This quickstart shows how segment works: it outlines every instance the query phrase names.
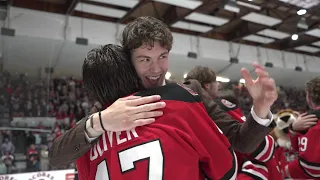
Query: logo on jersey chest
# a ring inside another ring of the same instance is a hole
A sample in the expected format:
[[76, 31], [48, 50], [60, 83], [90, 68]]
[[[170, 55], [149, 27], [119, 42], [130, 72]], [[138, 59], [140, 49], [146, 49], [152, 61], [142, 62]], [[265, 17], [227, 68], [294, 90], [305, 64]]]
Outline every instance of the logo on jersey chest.
[[227, 100], [223, 99], [222, 98], [221, 102], [223, 105], [231, 109], [232, 108], [236, 107], [236, 104], [234, 104]]

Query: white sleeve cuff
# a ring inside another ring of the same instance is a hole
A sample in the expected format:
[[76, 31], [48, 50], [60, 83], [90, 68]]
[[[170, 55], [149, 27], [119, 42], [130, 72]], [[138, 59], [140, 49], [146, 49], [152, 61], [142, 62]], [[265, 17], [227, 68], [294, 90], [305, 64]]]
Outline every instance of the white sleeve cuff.
[[90, 143], [96, 139], [98, 137], [89, 138], [89, 137], [86, 131], [84, 133], [87, 141]]
[[[89, 143], [90, 143], [100, 136], [101, 134], [95, 131], [91, 128], [90, 120], [93, 115], [89, 116], [89, 117], [86, 122], [86, 130], [84, 132], [86, 139]], [[91, 138], [89, 137], [87, 131], [89, 132], [91, 136], [94, 136]]]
[[273, 120], [273, 115], [270, 110], [267, 116], [267, 119], [263, 119], [257, 116], [253, 109], [253, 106], [251, 109], [251, 114], [254, 120], [261, 125], [264, 126], [268, 127], [272, 122]]

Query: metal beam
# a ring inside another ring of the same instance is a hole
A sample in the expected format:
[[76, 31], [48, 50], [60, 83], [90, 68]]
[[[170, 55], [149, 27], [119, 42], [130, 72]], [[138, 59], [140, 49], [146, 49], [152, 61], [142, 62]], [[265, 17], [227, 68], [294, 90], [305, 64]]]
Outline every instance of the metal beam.
[[[184, 8], [182, 8], [175, 6], [170, 6], [165, 12], [162, 18], [165, 23], [169, 26], [170, 26], [176, 22], [180, 19], [179, 16], [178, 12], [185, 14], [189, 13], [189, 10]], [[183, 11], [185, 12], [182, 12]]]
[[[256, 10], [250, 11], [249, 12], [244, 14], [245, 15], [238, 16], [232, 19], [227, 23], [217, 28], [221, 29], [225, 28], [225, 27], [230, 25], [230, 23], [240, 22], [239, 21], [243, 22], [245, 23], [239, 23], [236, 28], [233, 29], [237, 29], [237, 32], [240, 27], [241, 28], [247, 28], [246, 25], [247, 27], [246, 21], [243, 21], [241, 18], [246, 15], [252, 12], [256, 12], [258, 13], [263, 11], [264, 9], [265, 11], [264, 6], [268, 3], [265, 3], [261, 5], [261, 9], [260, 10]], [[211, 37], [213, 33], [214, 35], [216, 31], [216, 29], [213, 29], [203, 34], [204, 37]], [[232, 39], [237, 36], [237, 33], [235, 34], [227, 34], [227, 36], [231, 35], [233, 37], [226, 39], [229, 40], [227, 39]]]
[[171, 6], [171, 7], [167, 9], [167, 10], [164, 14], [162, 18], [165, 23], [169, 26], [170, 26], [179, 21], [184, 20], [184, 18], [193, 12], [194, 12], [194, 10], [190, 10], [188, 9], [175, 6]]
[[199, 36], [201, 33], [193, 31], [183, 29], [175, 28], [171, 28], [173, 27], [170, 28], [172, 32], [174, 32], [178, 33], [191, 35], [195, 36]]
[[[241, 39], [241, 38], [246, 36], [252, 34], [252, 32], [257, 32], [255, 31], [250, 31], [249, 24], [249, 22], [247, 21], [243, 21], [240, 25], [235, 28], [236, 30], [237, 31], [233, 31], [227, 34], [227, 41], [235, 41]], [[260, 31], [261, 28], [260, 27], [258, 31]]]
[[[313, 43], [319, 40], [319, 38], [313, 37], [311, 41], [310, 42], [310, 37], [306, 40], [302, 41], [302, 38], [296, 41], [291, 40], [291, 36], [286, 38], [276, 41], [267, 45], [264, 45], [264, 47], [273, 47], [282, 50], [292, 49], [299, 46], [306, 45]], [[320, 24], [320, 22], [316, 23], [318, 24], [315, 24], [307, 30], [296, 33], [300, 36], [309, 36], [305, 34], [308, 31], [319, 28]]]
[[78, 11], [74, 11], [72, 14], [72, 16], [76, 16], [77, 17], [90, 19], [104, 21], [110, 22], [114, 22], [114, 23], [118, 21], [120, 19], [116, 18], [103, 16], [89, 13], [85, 12]]
[[[319, 39], [315, 37], [310, 38], [309, 36], [307, 39], [308, 40], [292, 41], [284, 41], [286, 42], [279, 45], [285, 47], [280, 49], [285, 50], [291, 50], [297, 47], [305, 45], [311, 45], [311, 44], [316, 42], [320, 40]], [[281, 45], [283, 44], [284, 44], [285, 45]], [[310, 39], [312, 40], [309, 40]]]
[[[237, 29], [236, 33], [232, 32], [226, 35], [228, 37], [230, 37], [226, 40], [232, 41], [236, 41], [241, 39], [242, 38], [251, 34], [255, 34], [260, 31], [266, 28], [266, 27], [267, 26], [256, 29], [252, 30], [254, 31], [249, 31], [248, 24], [244, 22], [242, 23], [244, 24], [241, 23], [233, 29]], [[241, 18], [242, 17], [252, 12], [260, 13], [261, 12], [265, 10], [270, 10], [272, 9], [268, 9], [268, 4], [272, 3], [273, 4], [280, 5], [284, 6], [289, 7], [290, 11], [292, 9], [299, 9], [298, 7], [291, 5], [287, 3], [284, 3], [278, 0], [267, 0], [260, 6], [261, 8], [261, 10], [254, 10], [242, 16], [240, 16], [234, 19], [228, 23], [224, 25], [219, 27], [219, 29], [223, 28], [233, 22], [240, 21], [242, 21]], [[276, 29], [281, 26], [284, 22], [298, 15], [294, 14], [291, 14], [284, 19], [282, 19], [282, 23], [279, 24], [272, 27], [267, 27], [269, 28]], [[215, 29], [212, 30], [204, 34], [203, 36], [208, 37], [210, 37], [212, 32], [213, 33], [217, 30]], [[309, 12], [314, 12], [317, 7], [314, 7], [307, 11]], [[260, 24], [258, 24], [261, 26], [264, 26]], [[243, 34], [239, 33], [242, 32]]]
[[23, 0], [15, 0], [12, 2], [12, 6], [24, 8], [35, 10], [48, 12], [61, 14], [65, 14], [65, 13], [67, 10], [67, 6], [64, 4], [57, 4], [45, 2], [44, 1], [40, 2], [36, 0], [27, 0], [29, 1]]
[[118, 23], [125, 23], [128, 18], [129, 20], [129, 18], [133, 12], [134, 12], [139, 8], [149, 2], [151, 1], [149, 0], [140, 0], [138, 4], [137, 4], [131, 9], [127, 12], [125, 16], [123, 16], [120, 20], [119, 18]]
[[[267, 28], [273, 29], [275, 30], [279, 28], [284, 23], [292, 19], [293, 18], [298, 18], [298, 15], [294, 14], [291, 14], [289, 15], [283, 19], [282, 18], [282, 22], [274, 26], [270, 27], [259, 24], [260, 26], [264, 26], [251, 31], [248, 27], [248, 24], [244, 22], [245, 23], [241, 24], [234, 29], [238, 30], [236, 31], [228, 34], [225, 36], [230, 37], [226, 40], [231, 41], [237, 41], [244, 37], [249, 35], [258, 33], [258, 32]], [[292, 7], [292, 5], [288, 5], [281, 2], [271, 1], [272, 3], [276, 3], [287, 6]], [[312, 13], [318, 7], [314, 7], [309, 10], [308, 9], [308, 13]], [[263, 6], [266, 6], [268, 4], [263, 4]], [[298, 9], [297, 7], [294, 8]], [[273, 9], [272, 11], [274, 11]]]
[[202, 37], [214, 39], [222, 40], [227, 41], [227, 36], [224, 34], [216, 32], [211, 32], [209, 36], [204, 36], [203, 34], [199, 35]]
[[[237, 33], [229, 34], [228, 35], [229, 39], [227, 40], [232, 41], [236, 41], [243, 38], [244, 37], [249, 36], [247, 35], [255, 34], [263, 30], [269, 28], [267, 29], [272, 29], [276, 30], [277, 29], [287, 21], [294, 17], [296, 17], [297, 16], [292, 14], [283, 19], [282, 18], [282, 22], [278, 24], [271, 27], [259, 24], [258, 25], [263, 27], [259, 28], [258, 28], [252, 31], [251, 32], [249, 28], [242, 30], [243, 26], [237, 27]], [[244, 23], [243, 23], [244, 25], [246, 24]]]
[[196, 24], [205, 26], [209, 26], [214, 27], [212, 28], [218, 27], [218, 26], [205, 23], [191, 20], [186, 19], [182, 21], [184, 21], [184, 22]]
[[75, 8], [80, 1], [81, 0], [72, 0], [68, 5], [67, 12], [66, 10], [66, 15], [71, 15], [73, 12]]

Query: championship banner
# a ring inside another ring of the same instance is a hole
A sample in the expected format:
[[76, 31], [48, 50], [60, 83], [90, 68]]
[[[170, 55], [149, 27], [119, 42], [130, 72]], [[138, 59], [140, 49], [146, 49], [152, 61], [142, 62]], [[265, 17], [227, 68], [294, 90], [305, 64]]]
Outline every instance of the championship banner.
[[49, 171], [43, 171], [27, 173], [16, 174], [0, 175], [0, 180], [74, 180], [75, 178], [75, 170], [73, 169], [69, 169], [67, 170]]

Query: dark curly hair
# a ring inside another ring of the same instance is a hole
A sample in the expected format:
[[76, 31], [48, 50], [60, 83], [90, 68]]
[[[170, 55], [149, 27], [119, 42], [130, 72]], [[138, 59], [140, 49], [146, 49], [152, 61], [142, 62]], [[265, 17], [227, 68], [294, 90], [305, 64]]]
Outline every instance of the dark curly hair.
[[85, 59], [82, 67], [83, 81], [85, 87], [92, 98], [97, 101], [103, 105], [112, 103], [118, 99], [133, 93], [139, 91], [142, 87], [140, 80], [131, 62], [128, 62], [128, 58], [126, 54], [120, 46], [111, 44], [106, 45], [98, 47], [89, 51]]
[[308, 82], [307, 83], [307, 87], [306, 89], [309, 95], [309, 99], [316, 105], [319, 106], [320, 104], [320, 76], [314, 78]]
[[123, 31], [121, 39], [121, 42], [124, 49], [127, 53], [142, 46], [142, 45], [146, 46], [150, 46], [152, 47], [154, 46], [154, 42], [159, 42], [161, 46], [165, 48], [169, 51], [171, 50], [173, 42], [173, 38], [171, 30], [168, 27], [164, 22], [153, 17], [139, 17], [133, 21], [128, 24]]
[[196, 66], [188, 73], [186, 78], [185, 79], [185, 80], [194, 79], [198, 80], [203, 88], [204, 88], [204, 85], [212, 82], [216, 82], [216, 76], [215, 72], [211, 69], [207, 67], [200, 66]]

